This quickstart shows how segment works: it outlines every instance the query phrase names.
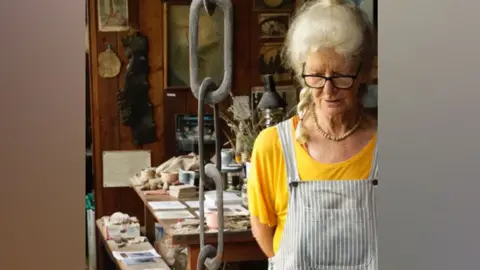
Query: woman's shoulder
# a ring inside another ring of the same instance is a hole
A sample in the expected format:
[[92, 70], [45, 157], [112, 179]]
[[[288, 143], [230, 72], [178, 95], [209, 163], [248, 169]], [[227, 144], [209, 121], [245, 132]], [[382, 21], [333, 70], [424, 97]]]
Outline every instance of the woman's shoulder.
[[259, 133], [255, 141], [255, 144], [254, 149], [259, 150], [262, 152], [274, 150], [275, 146], [276, 147], [279, 140], [279, 136], [276, 125], [271, 127], [268, 127], [259, 132]]
[[296, 117], [292, 117], [274, 126], [268, 127], [262, 130], [258, 135], [255, 141], [254, 149], [255, 149], [264, 153], [271, 153], [276, 151], [280, 149], [281, 147], [280, 141], [280, 137], [278, 131], [280, 124], [286, 122], [295, 126], [297, 121], [298, 121]]

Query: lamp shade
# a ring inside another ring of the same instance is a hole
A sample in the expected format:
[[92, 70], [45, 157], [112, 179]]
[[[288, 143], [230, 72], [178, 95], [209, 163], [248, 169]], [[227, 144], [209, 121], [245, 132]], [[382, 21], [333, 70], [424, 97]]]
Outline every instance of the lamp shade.
[[268, 74], [264, 76], [264, 92], [261, 99], [257, 105], [257, 109], [261, 110], [272, 109], [285, 108], [287, 105], [286, 101], [280, 96], [276, 90], [276, 86], [274, 78], [272, 74]]

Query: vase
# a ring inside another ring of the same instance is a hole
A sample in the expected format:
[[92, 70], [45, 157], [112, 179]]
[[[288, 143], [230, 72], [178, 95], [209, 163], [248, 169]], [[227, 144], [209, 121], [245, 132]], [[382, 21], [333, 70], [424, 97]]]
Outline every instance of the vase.
[[241, 190], [242, 205], [246, 208], [248, 209], [248, 198], [247, 187], [248, 179], [246, 178], [244, 178]]
[[251, 166], [251, 163], [249, 162], [245, 162], [245, 176], [248, 180], [249, 176], [249, 174]]
[[244, 162], [244, 164], [248, 162], [249, 162], [250, 157], [250, 153], [247, 153], [245, 152], [241, 154], [241, 160], [243, 164]]

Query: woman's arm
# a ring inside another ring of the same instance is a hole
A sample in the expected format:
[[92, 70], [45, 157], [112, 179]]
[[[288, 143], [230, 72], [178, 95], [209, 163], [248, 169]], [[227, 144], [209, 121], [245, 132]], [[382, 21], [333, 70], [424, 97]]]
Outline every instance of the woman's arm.
[[274, 256], [273, 241], [273, 239], [275, 231], [275, 227], [271, 227], [267, 225], [261, 223], [257, 217], [253, 216], [251, 216], [250, 221], [251, 219], [251, 224], [252, 232], [253, 236], [256, 240], [261, 249], [265, 254], [268, 258], [270, 258]]
[[276, 154], [276, 149], [278, 145], [277, 139], [271, 139], [276, 137], [278, 133], [275, 128], [267, 128], [260, 133], [257, 137], [252, 151], [251, 164], [251, 169], [249, 173], [247, 190], [248, 194], [248, 205], [250, 214], [252, 233], [265, 255], [269, 257], [274, 257], [274, 235], [277, 222], [277, 216], [275, 206], [275, 192], [273, 179], [276, 179], [275, 171], [277, 170]]

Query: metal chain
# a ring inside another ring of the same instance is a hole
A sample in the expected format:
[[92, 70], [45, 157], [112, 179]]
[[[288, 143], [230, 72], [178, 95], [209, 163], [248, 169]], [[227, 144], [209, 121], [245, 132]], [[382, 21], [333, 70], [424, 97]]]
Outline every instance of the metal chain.
[[[200, 172], [199, 191], [200, 237], [200, 246], [201, 248], [197, 264], [197, 269], [202, 270], [204, 265], [211, 270], [218, 270], [222, 263], [223, 253], [223, 232], [224, 228], [223, 211], [223, 181], [220, 173], [221, 167], [221, 156], [219, 103], [229, 96], [230, 92], [232, 79], [233, 47], [233, 10], [231, 0], [192, 0], [190, 8], [189, 27], [190, 79], [190, 85], [192, 93], [198, 100], [198, 131]], [[217, 6], [223, 9], [224, 17], [224, 75], [220, 86], [217, 86], [210, 77], [205, 78], [199, 84], [198, 71], [198, 39], [199, 13], [202, 6], [206, 11], [209, 16], [213, 15]], [[211, 178], [215, 181], [217, 200], [218, 222], [219, 226], [218, 231], [218, 243], [216, 248], [211, 245], [205, 245], [204, 240], [205, 224], [204, 201], [204, 187], [205, 175]], [[214, 126], [216, 138], [216, 166], [212, 164], [205, 165], [204, 140], [204, 104], [213, 105], [214, 109]]]

